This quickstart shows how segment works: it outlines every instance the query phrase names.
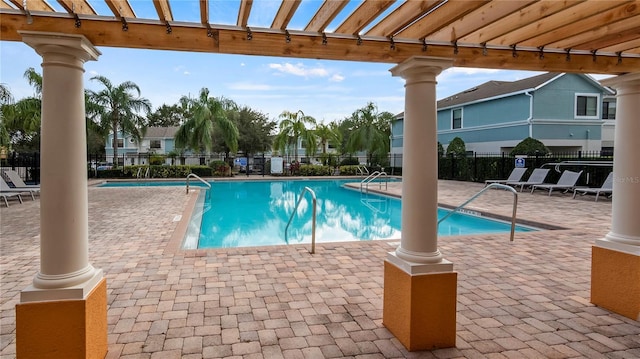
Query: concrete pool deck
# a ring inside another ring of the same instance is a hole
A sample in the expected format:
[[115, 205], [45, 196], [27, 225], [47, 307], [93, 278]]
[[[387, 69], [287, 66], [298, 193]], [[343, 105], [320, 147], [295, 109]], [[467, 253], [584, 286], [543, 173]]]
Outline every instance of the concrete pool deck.
[[[452, 261], [458, 274], [457, 334], [456, 348], [410, 353], [382, 326], [383, 263], [387, 252], [394, 250], [398, 240], [317, 244], [315, 256], [308, 254], [308, 245], [302, 245], [185, 251], [170, 248], [171, 239], [192, 196], [185, 196], [183, 187], [89, 188], [89, 250], [91, 265], [104, 270], [108, 288], [108, 358], [345, 358], [640, 358], [640, 323], [589, 304], [591, 245], [609, 231], [611, 219], [611, 200], [604, 198], [595, 203], [592, 195], [573, 199], [570, 194], [522, 193], [519, 197], [518, 218], [567, 228], [518, 234], [511, 244], [507, 234], [439, 238], [439, 247], [446, 259]], [[15, 309], [21, 290], [28, 286], [39, 268], [39, 199], [0, 208], [0, 358], [15, 358]], [[457, 206], [482, 188], [482, 184], [439, 180], [439, 201], [446, 205]], [[501, 190], [490, 190], [471, 204], [469, 208], [505, 216], [511, 215], [512, 194]], [[401, 194], [401, 183], [389, 183], [388, 193]]]

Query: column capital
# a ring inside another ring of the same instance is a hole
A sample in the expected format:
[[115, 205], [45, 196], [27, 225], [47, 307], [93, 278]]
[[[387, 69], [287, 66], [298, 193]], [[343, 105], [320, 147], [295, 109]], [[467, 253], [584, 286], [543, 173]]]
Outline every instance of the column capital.
[[640, 92], [640, 72], [635, 73], [630, 73], [614, 77], [601, 80], [600, 82], [602, 85], [614, 88], [617, 90], [619, 95], [623, 94], [622, 95], [630, 93], [636, 93]]
[[92, 60], [97, 60], [101, 53], [84, 35], [72, 35], [61, 33], [30, 31], [18, 31], [24, 42], [35, 50], [40, 55], [44, 57], [50, 53], [62, 53], [76, 58], [84, 62]]
[[416, 80], [432, 80], [444, 70], [452, 66], [453, 64], [453, 59], [434, 57], [412, 57], [399, 64], [389, 70], [393, 76], [398, 76], [403, 78], [410, 82]]

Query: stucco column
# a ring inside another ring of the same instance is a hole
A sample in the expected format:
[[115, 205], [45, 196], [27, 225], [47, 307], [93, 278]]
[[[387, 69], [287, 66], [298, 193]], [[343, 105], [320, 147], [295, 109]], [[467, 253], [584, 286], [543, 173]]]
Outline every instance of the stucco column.
[[414, 263], [433, 264], [442, 262], [442, 257], [437, 245], [437, 182], [438, 178], [437, 133], [436, 76], [452, 65], [452, 60], [436, 58], [416, 57], [402, 63], [390, 70], [393, 76], [400, 76], [406, 80], [403, 144], [403, 160], [402, 231], [401, 242], [395, 253], [398, 258]]
[[591, 301], [595, 304], [636, 320], [640, 320], [640, 222], [637, 217], [640, 212], [640, 163], [637, 158], [640, 147], [637, 142], [640, 137], [640, 122], [638, 116], [640, 112], [640, 73], [632, 73], [601, 81], [603, 85], [614, 88], [617, 92], [617, 110], [615, 122], [612, 215], [611, 231], [603, 239], [597, 240], [592, 250], [592, 272]]
[[[97, 59], [100, 53], [84, 36], [78, 36], [22, 31], [23, 41], [33, 48], [43, 57], [42, 68], [43, 85], [42, 90], [41, 159], [41, 193], [40, 204], [41, 226], [41, 250], [40, 269], [33, 281], [33, 288], [43, 290], [68, 288], [90, 282], [94, 285], [102, 276], [102, 272], [92, 267], [88, 259], [88, 207], [86, 141], [86, 128], [83, 77], [85, 61]], [[40, 293], [34, 300], [43, 299], [42, 295], [51, 300], [48, 293]], [[23, 301], [29, 301], [30, 294], [23, 294]]]
[[409, 351], [451, 347], [455, 345], [456, 333], [457, 275], [453, 270], [453, 264], [445, 260], [438, 249], [437, 232], [437, 180], [438, 176], [437, 157], [437, 133], [436, 76], [452, 65], [452, 60], [426, 57], [414, 57], [403, 62], [390, 70], [393, 76], [400, 76], [406, 80], [403, 143], [402, 233], [400, 245], [395, 252], [388, 253], [384, 266], [383, 323]]

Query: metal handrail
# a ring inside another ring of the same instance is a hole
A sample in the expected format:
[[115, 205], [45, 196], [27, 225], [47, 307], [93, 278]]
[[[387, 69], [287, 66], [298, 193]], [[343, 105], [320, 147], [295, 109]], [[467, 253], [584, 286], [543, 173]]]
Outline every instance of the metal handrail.
[[365, 166], [360, 166], [358, 165], [356, 169], [356, 174], [359, 174], [364, 176], [365, 174], [368, 175], [369, 175], [369, 172], [367, 167]]
[[514, 239], [517, 204], [517, 199], [518, 193], [513, 187], [506, 185], [498, 183], [492, 183], [485, 187], [462, 204], [457, 207], [448, 213], [444, 216], [438, 221], [438, 225], [443, 221], [452, 215], [456, 212], [461, 209], [474, 200], [483, 193], [487, 190], [491, 188], [500, 188], [511, 191], [514, 196], [512, 218], [511, 223], [511, 227], [510, 240], [512, 243]]
[[193, 177], [197, 179], [201, 182], [205, 184], [210, 190], [211, 188], [211, 184], [207, 182], [197, 175], [193, 173], [191, 173], [187, 176], [186, 181], [186, 192], [188, 195], [189, 191], [189, 180], [192, 176]]
[[287, 232], [300, 203], [306, 192], [310, 193], [312, 197], [312, 206], [313, 204], [312, 213], [312, 232], [311, 245], [311, 249], [310, 253], [313, 254], [315, 253], [315, 240], [316, 218], [316, 197], [315, 193], [312, 189], [308, 187], [304, 187], [301, 193], [294, 209], [285, 228], [285, 242], [288, 244]]
[[[370, 183], [381, 176], [387, 176], [386, 172], [375, 171], [360, 182], [360, 191], [363, 192], [363, 184], [366, 184], [366, 189], [368, 193], [368, 187], [369, 183]], [[385, 187], [385, 191], [388, 187], [388, 180], [384, 181]], [[382, 184], [381, 183], [380, 188], [382, 188]]]

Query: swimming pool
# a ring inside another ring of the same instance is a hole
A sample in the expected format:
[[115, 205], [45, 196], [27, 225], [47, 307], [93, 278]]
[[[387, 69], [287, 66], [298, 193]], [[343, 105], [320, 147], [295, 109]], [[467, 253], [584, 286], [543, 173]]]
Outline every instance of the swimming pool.
[[[257, 246], [300, 243], [311, 243], [311, 225], [312, 199], [308, 195], [303, 198], [285, 236], [285, 228], [304, 187], [310, 187], [317, 195], [317, 209], [316, 242], [356, 241], [400, 238], [401, 216], [401, 201], [397, 198], [365, 193], [344, 188], [343, 183], [355, 181], [351, 180], [318, 180], [238, 181], [212, 182], [210, 196], [200, 195], [185, 238], [184, 248], [215, 248]], [[438, 233], [442, 236], [510, 232], [510, 224], [485, 218], [456, 213], [440, 224]], [[531, 231], [529, 227], [517, 226], [516, 231]], [[444, 216], [448, 211], [440, 208], [439, 217]]]

